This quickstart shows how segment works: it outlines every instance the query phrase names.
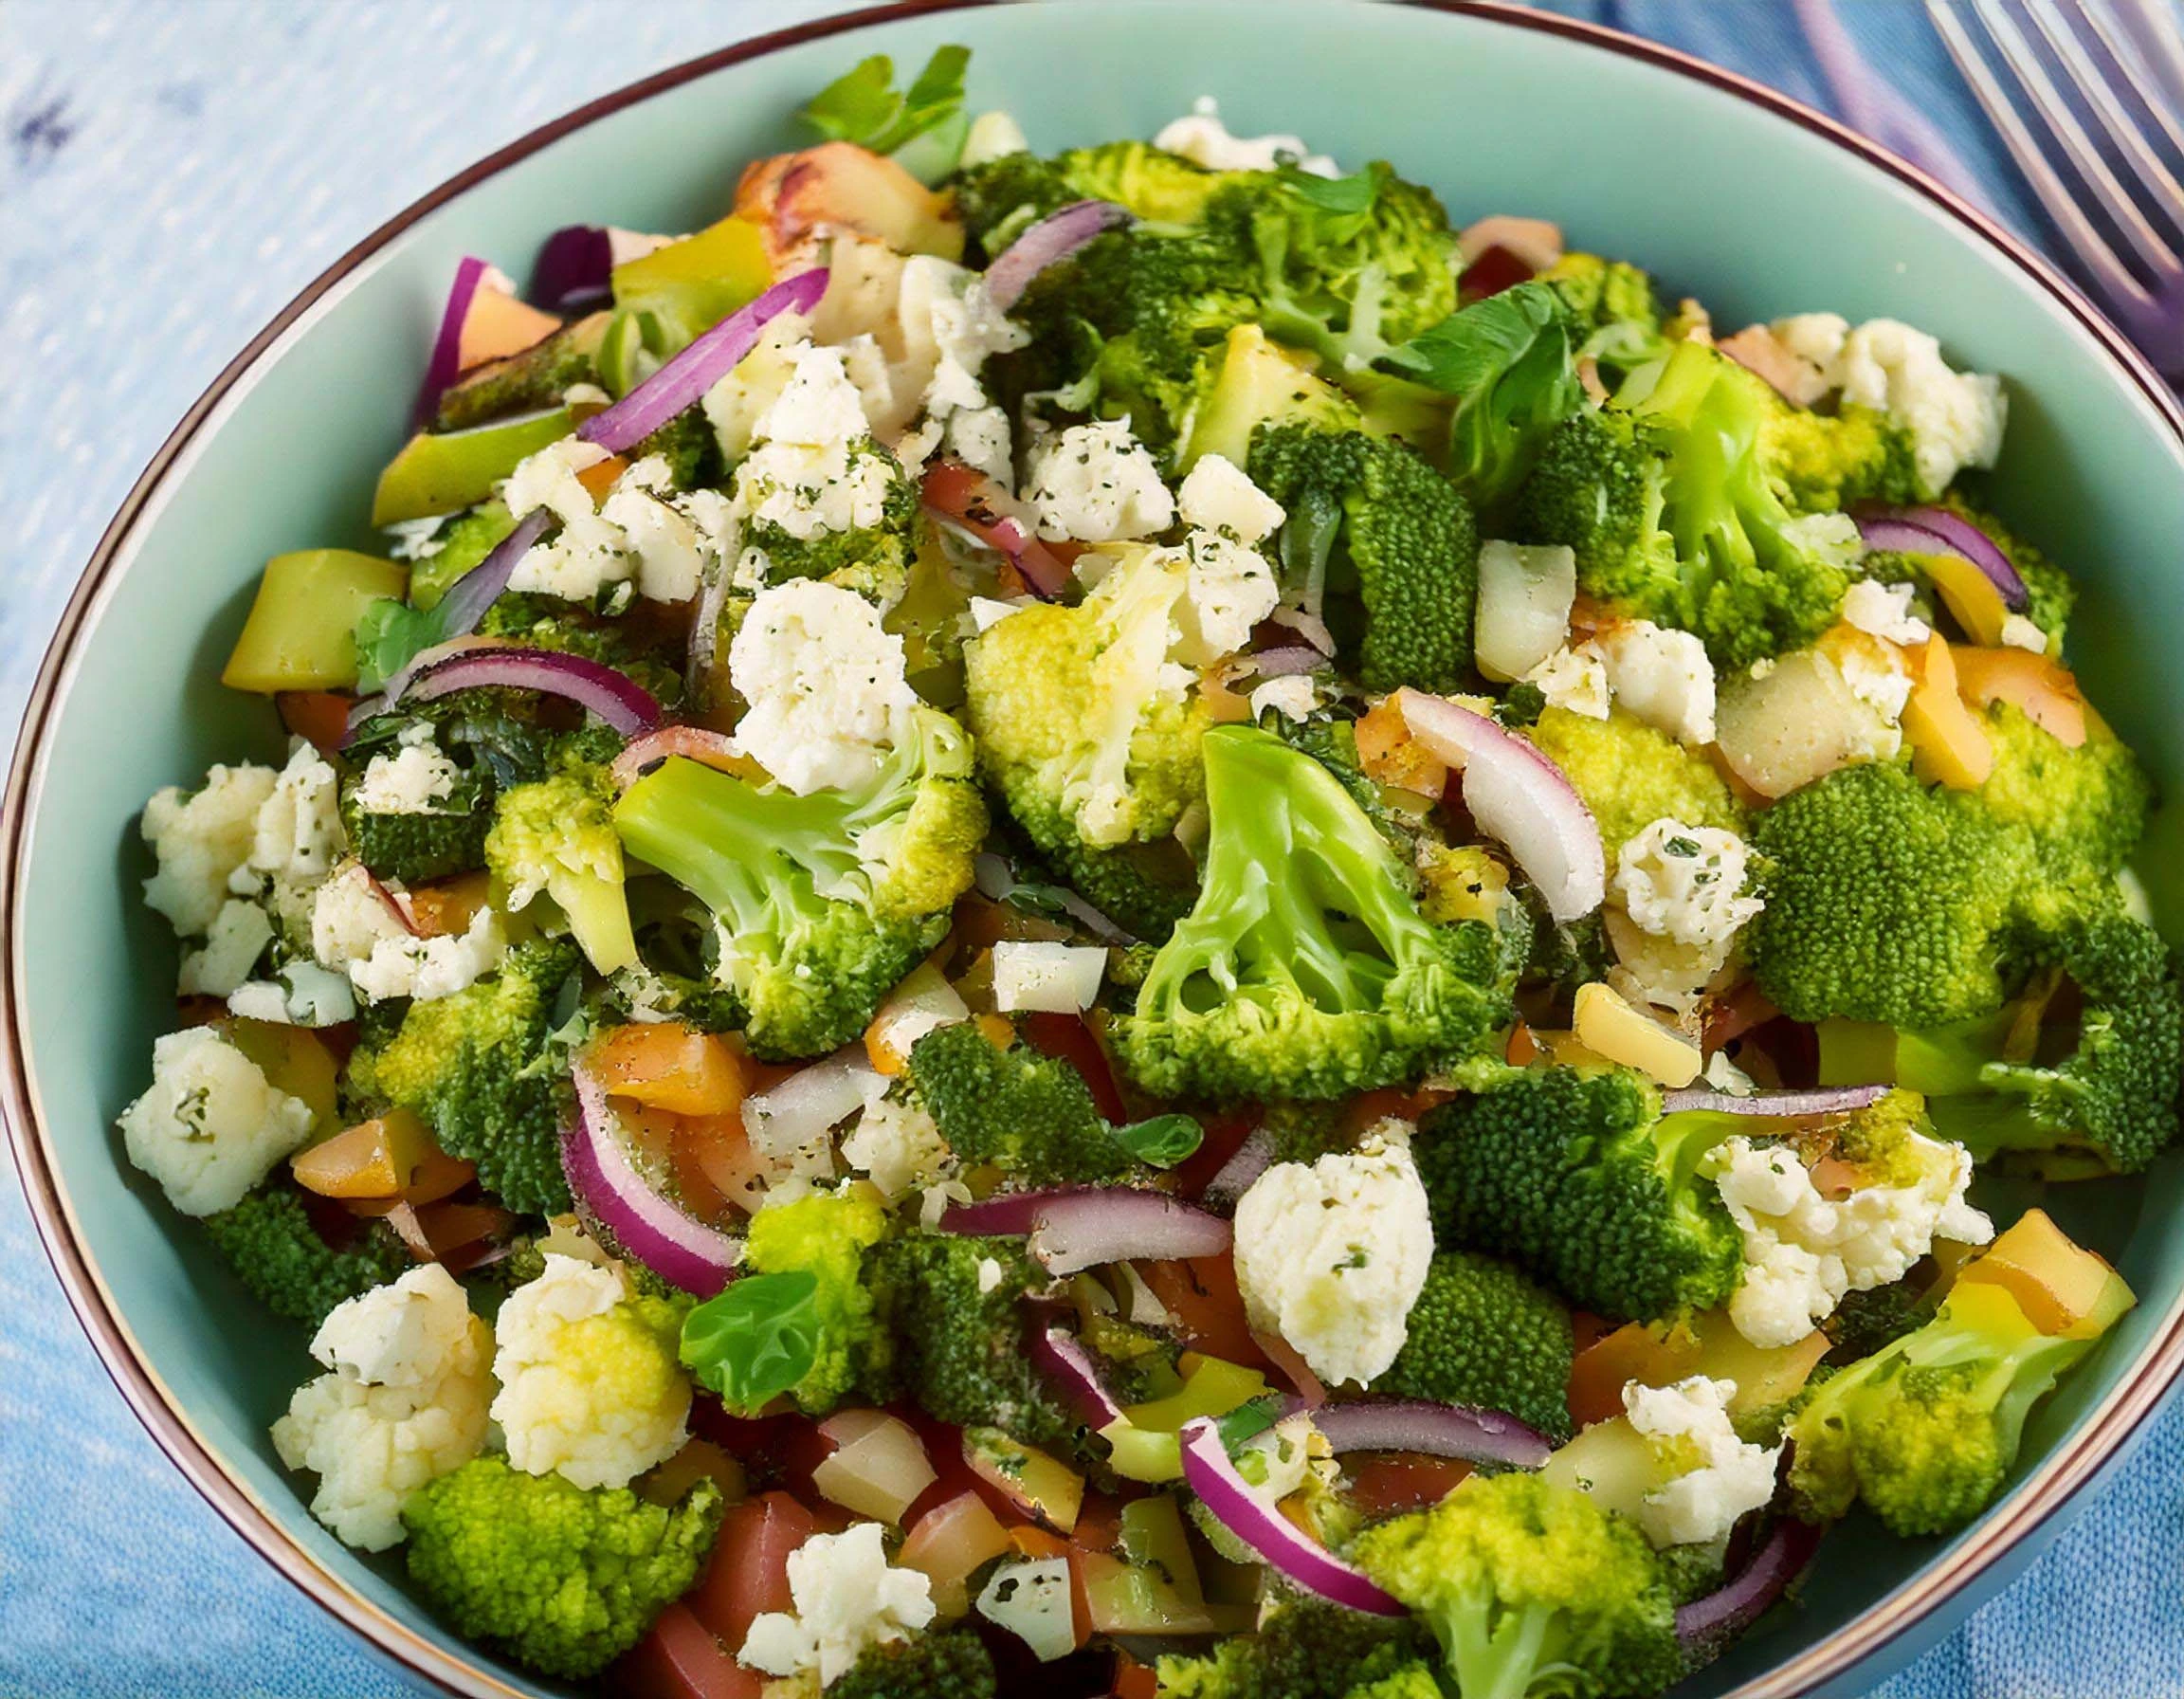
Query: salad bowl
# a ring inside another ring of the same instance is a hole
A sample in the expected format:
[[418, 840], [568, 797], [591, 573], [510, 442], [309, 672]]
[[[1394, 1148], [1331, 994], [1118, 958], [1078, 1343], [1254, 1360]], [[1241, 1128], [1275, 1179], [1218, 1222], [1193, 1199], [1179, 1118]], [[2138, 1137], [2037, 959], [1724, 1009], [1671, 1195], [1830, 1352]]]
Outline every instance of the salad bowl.
[[[2064, 560], [2084, 585], [2074, 649], [2107, 684], [2102, 706], [2171, 795], [2184, 786], [2184, 680], [2159, 633], [2184, 627], [2184, 410], [2116, 332], [2033, 254], [1940, 188], [1807, 109], [1712, 67], [1615, 33], [1502, 6], [1122, 0], [1101, 6], [896, 6], [751, 41], [638, 82], [548, 125], [454, 178], [351, 249], [241, 353], [174, 430], [109, 527], [64, 614], [31, 700], [0, 827], [0, 1096], [34, 1214], [69, 1297], [119, 1387], [175, 1464], [272, 1565], [394, 1660], [458, 1693], [554, 1691], [457, 1640], [403, 1590], [395, 1565], [354, 1554], [312, 1520], [266, 1436], [302, 1365], [300, 1328], [233, 1326], [241, 1291], [200, 1238], [175, 1234], [152, 1185], [121, 1160], [114, 1122], [168, 1013], [164, 942], [133, 892], [148, 867], [134, 823], [146, 795], [241, 753], [278, 760], [271, 721], [215, 683], [266, 557], [311, 544], [369, 547], [365, 493], [398, 441], [448, 274], [467, 252], [519, 269], [548, 231], [579, 216], [639, 229], [691, 228], [719, 215], [745, 160], [801, 141], [792, 117], [806, 96], [866, 53], [915, 64], [943, 41], [971, 46], [971, 107], [1012, 109], [1039, 150], [1153, 131], [1210, 93], [1240, 132], [1290, 131], [1344, 161], [1388, 157], [1441, 193], [1459, 223], [1502, 210], [1556, 219], [1585, 247], [1633, 258], [1738, 323], [1815, 309], [1902, 318], [1936, 333], [1962, 365], [2006, 374], [2012, 400], [2000, 517]], [[2142, 1178], [2051, 1188], [2040, 1201], [2071, 1235], [2113, 1260], [2140, 1304], [2033, 1419], [2012, 1485], [1975, 1525], [1950, 1541], [1895, 1542], [1855, 1518], [1830, 1535], [1799, 1597], [1678, 1693], [1758, 1699], [1857, 1691], [1918, 1652], [2025, 1565], [2184, 1374], [2184, 1155], [2174, 1152]], [[2184, 812], [2157, 813], [2144, 865], [2157, 921], [2184, 940]]]

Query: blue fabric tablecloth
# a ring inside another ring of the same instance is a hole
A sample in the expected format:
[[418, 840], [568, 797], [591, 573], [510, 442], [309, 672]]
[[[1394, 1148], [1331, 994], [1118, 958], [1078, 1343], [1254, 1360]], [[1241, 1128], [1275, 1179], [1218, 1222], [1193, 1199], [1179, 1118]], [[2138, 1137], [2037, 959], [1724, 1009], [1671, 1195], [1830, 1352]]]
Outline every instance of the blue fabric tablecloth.
[[[228, 356], [353, 239], [471, 159], [577, 102], [688, 55], [836, 8], [805, 0], [650, 0], [640, 7], [601, 0], [352, 0], [326, 7], [265, 0], [9, 0], [0, 12], [0, 740], [11, 740], [31, 673], [56, 613], [104, 522], [161, 438]], [[9, 1699], [138, 1699], [143, 1696], [397, 1699], [419, 1690], [266, 1569], [164, 1462], [112, 1389], [61, 1298], [14, 1188], [0, 1181], [0, 1694]], [[2037, 1567], [1875, 1699], [2174, 1699], [2184, 1690], [2184, 1405], [2175, 1405]], [[1893, 146], [1953, 152], [1964, 181], [2019, 228], [2040, 230], [1916, 7], [1905, 0], [1847, 0], [1838, 12], [1886, 82], [1860, 97], [1828, 82], [1787, 0], [1574, 0], [1565, 8], [1701, 53], [1880, 129]]]

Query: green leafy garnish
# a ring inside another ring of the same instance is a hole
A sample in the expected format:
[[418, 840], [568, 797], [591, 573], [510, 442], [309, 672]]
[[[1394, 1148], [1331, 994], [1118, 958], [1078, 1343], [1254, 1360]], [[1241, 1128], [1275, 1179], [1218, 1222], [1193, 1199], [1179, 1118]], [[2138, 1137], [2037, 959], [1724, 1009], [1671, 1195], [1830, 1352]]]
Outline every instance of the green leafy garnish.
[[683, 1321], [680, 1345], [681, 1361], [702, 1385], [719, 1394], [732, 1410], [748, 1415], [796, 1385], [812, 1369], [817, 1358], [822, 1324], [816, 1301], [817, 1276], [807, 1269], [744, 1276], [731, 1283], [721, 1293], [693, 1307]]
[[367, 604], [358, 617], [353, 634], [358, 664], [358, 688], [367, 695], [380, 689], [386, 682], [423, 650], [446, 640], [445, 622], [436, 610], [425, 612], [392, 597], [380, 597]]
[[961, 109], [970, 49], [947, 44], [937, 48], [905, 93], [896, 91], [892, 60], [884, 54], [871, 56], [819, 92], [804, 109], [803, 118], [829, 139], [849, 141], [880, 154], [891, 154], [915, 138], [951, 120]]
[[1377, 162], [1353, 175], [1330, 178], [1305, 172], [1293, 163], [1283, 163], [1278, 174], [1286, 188], [1321, 210], [1336, 214], [1356, 215], [1368, 211], [1375, 202], [1389, 169]]
[[1247, 1441], [1275, 1426], [1282, 1416], [1283, 1400], [1270, 1395], [1250, 1400], [1215, 1419], [1216, 1432], [1225, 1448], [1232, 1454]]
[[1187, 1160], [1200, 1147], [1205, 1133], [1196, 1119], [1185, 1113], [1168, 1113], [1125, 1125], [1110, 1127], [1111, 1135], [1138, 1160], [1156, 1168], [1170, 1168]]

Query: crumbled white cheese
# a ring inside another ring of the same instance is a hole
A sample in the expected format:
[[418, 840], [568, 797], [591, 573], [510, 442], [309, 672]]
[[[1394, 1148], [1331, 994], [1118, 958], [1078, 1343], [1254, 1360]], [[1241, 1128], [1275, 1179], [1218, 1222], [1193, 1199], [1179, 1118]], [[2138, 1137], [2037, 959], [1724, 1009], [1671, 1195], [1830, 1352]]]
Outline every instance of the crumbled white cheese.
[[1003, 1279], [1003, 1269], [996, 1259], [986, 1257], [979, 1260], [976, 1272], [978, 1290], [983, 1294], [989, 1294], [998, 1288]]
[[1526, 675], [1525, 681], [1539, 688], [1547, 702], [1569, 712], [1605, 721], [1610, 715], [1611, 694], [1605, 664], [1598, 649], [1591, 641], [1574, 648], [1565, 643]]
[[1982, 1245], [1993, 1235], [1990, 1220], [1964, 1201], [1974, 1164], [1963, 1146], [1907, 1133], [1920, 1162], [1919, 1178], [1912, 1185], [1862, 1187], [1839, 1201], [1823, 1197], [1793, 1148], [1733, 1137], [1710, 1154], [1709, 1162], [1724, 1203], [1743, 1235], [1745, 1272], [1729, 1306], [1732, 1320], [1743, 1337], [1761, 1347], [1793, 1344], [1831, 1313], [1847, 1291], [1867, 1289], [1900, 1281], [1938, 1237]]
[[2000, 644], [2042, 655], [2047, 651], [2048, 645], [2047, 635], [2038, 625], [2023, 614], [2011, 612], [2005, 615], [1999, 633]]
[[992, 945], [992, 959], [994, 1004], [1001, 1013], [1034, 1012], [1075, 1014], [1092, 1006], [1107, 967], [1107, 950], [1095, 946], [1074, 946], [1060, 942], [1002, 941]]
[[1407, 1339], [1407, 1316], [1425, 1282], [1434, 1245], [1428, 1197], [1410, 1155], [1404, 1123], [1384, 1121], [1351, 1153], [1328, 1154], [1310, 1165], [1289, 1161], [1269, 1166], [1239, 1200], [1234, 1218], [1234, 1259], [1238, 1281], [1253, 1327], [1276, 1334], [1300, 1352], [1316, 1375], [1331, 1385], [1352, 1381], [1367, 1386], [1392, 1362]]
[[1014, 600], [1004, 600], [974, 595], [970, 599], [969, 612], [974, 632], [983, 632], [1001, 620], [1028, 607], [1039, 605], [1034, 599], [1027, 597]]
[[1774, 1495], [1780, 1452], [1741, 1441], [1727, 1412], [1737, 1383], [1700, 1376], [1659, 1389], [1629, 1381], [1621, 1394], [1631, 1427], [1654, 1444], [1656, 1455], [1680, 1465], [1667, 1480], [1646, 1495], [1636, 1515], [1641, 1530], [1657, 1548], [1723, 1540], [1742, 1516], [1769, 1503]]
[[330, 763], [306, 740], [296, 739], [289, 758], [255, 815], [247, 868], [231, 876], [229, 887], [239, 894], [254, 894], [262, 876], [279, 882], [309, 882], [325, 876], [343, 849], [344, 838], [338, 812], [338, 777]]
[[1705, 745], [1715, 740], [1716, 675], [1702, 640], [1690, 632], [1662, 627], [1646, 620], [1616, 621], [1599, 631], [1584, 649], [1599, 655], [1613, 700], [1633, 716], [1688, 745]]
[[1233, 136], [1220, 119], [1217, 100], [1210, 95], [1198, 97], [1190, 115], [1172, 120], [1154, 137], [1154, 145], [1213, 171], [1274, 171], [1285, 162], [1309, 174], [1331, 178], [1341, 175], [1331, 157], [1310, 154], [1301, 137], [1277, 133], [1250, 138]]
[[1039, 515], [1037, 533], [1048, 540], [1114, 541], [1144, 538], [1167, 528], [1174, 520], [1174, 502], [1149, 450], [1131, 435], [1127, 420], [1106, 420], [1070, 427], [1043, 442], [1035, 450], [1028, 474], [1027, 497]]
[[409, 937], [410, 929], [386, 888], [378, 884], [359, 862], [351, 861], [338, 868], [315, 891], [311, 918], [312, 950], [319, 966], [344, 971], [353, 963], [369, 958], [378, 942]]
[[373, 756], [355, 788], [354, 800], [359, 809], [373, 814], [428, 814], [457, 812], [445, 806], [464, 781], [461, 768], [429, 739], [428, 727], [428, 738], [414, 742], [406, 737], [397, 750]]
[[878, 773], [879, 752], [903, 737], [917, 699], [907, 683], [902, 639], [883, 630], [879, 610], [849, 590], [814, 580], [796, 580], [764, 590], [755, 598], [729, 649], [730, 679], [751, 706], [737, 727], [737, 743], [782, 785], [798, 795], [866, 782]]
[[1838, 628], [1824, 648], [1853, 696], [1878, 717], [1886, 730], [1876, 735], [1875, 759], [1889, 759], [1900, 746], [1900, 722], [1914, 684], [1908, 662], [1900, 648], [1854, 628]]
[[1644, 931], [1709, 951], [1725, 951], [1735, 933], [1765, 906], [1761, 899], [1744, 894], [1750, 854], [1741, 837], [1721, 828], [1693, 828], [1667, 816], [1650, 823], [1620, 848], [1613, 889], [1632, 922]]
[[1910, 611], [1916, 586], [1910, 583], [1884, 584], [1874, 579], [1862, 579], [1854, 583], [1845, 596], [1841, 611], [1842, 619], [1855, 628], [1892, 644], [1908, 648], [1925, 645], [1932, 635], [1932, 628]]
[[[881, 1524], [862, 1521], [841, 1534], [813, 1533], [786, 1561], [793, 1612], [764, 1612], [754, 1618], [737, 1656], [743, 1665], [778, 1676], [815, 1675], [822, 1690], [846, 1672], [870, 1648], [912, 1638], [936, 1616], [929, 1579], [920, 1571], [887, 1564]], [[1066, 1604], [1068, 1569], [1063, 1564], [1063, 1591]]]
[[840, 1145], [842, 1158], [853, 1170], [864, 1173], [891, 1202], [913, 1191], [937, 1183], [948, 1173], [953, 1158], [930, 1114], [920, 1106], [889, 1095], [868, 1105]]
[[279, 969], [271, 979], [251, 981], [238, 986], [228, 997], [228, 1012], [238, 1016], [270, 1023], [319, 1028], [339, 1025], [355, 1018], [356, 1010], [352, 988], [345, 974], [337, 974], [309, 961], [296, 960]]
[[258, 1065], [210, 1027], [196, 1027], [162, 1035], [154, 1043], [152, 1085], [118, 1117], [126, 1152], [132, 1163], [159, 1183], [174, 1209], [199, 1217], [232, 1207], [310, 1136], [316, 1120], [309, 1105], [274, 1087]]
[[1273, 612], [1281, 598], [1272, 565], [1257, 550], [1219, 533], [1201, 529], [1191, 531], [1179, 552], [1187, 564], [1186, 594], [1176, 610], [1179, 639], [1172, 652], [1182, 663], [1202, 667], [1244, 649], [1256, 626]]
[[1285, 510], [1264, 492], [1239, 468], [1220, 454], [1206, 454], [1197, 461], [1177, 489], [1177, 511], [1186, 524], [1208, 531], [1224, 532], [1246, 545], [1257, 545], [1283, 523]]
[[230, 893], [230, 881], [250, 856], [260, 810], [274, 790], [278, 775], [268, 767], [247, 764], [234, 766], [213, 765], [200, 789], [188, 795], [175, 786], [162, 789], [148, 801], [141, 818], [141, 834], [156, 858], [157, 870], [143, 886], [146, 903], [168, 919], [179, 937], [202, 936], [211, 926]]
[[635, 567], [621, 529], [604, 518], [578, 475], [609, 458], [606, 450], [573, 435], [550, 444], [519, 462], [501, 485], [501, 497], [510, 513], [519, 518], [543, 507], [559, 521], [559, 529], [548, 539], [536, 543], [519, 559], [508, 579], [510, 591], [545, 594], [585, 603], [593, 602], [606, 587], [629, 579]]
[[446, 543], [437, 535], [451, 515], [432, 515], [416, 519], [392, 522], [382, 528], [391, 539], [387, 553], [394, 559], [413, 561], [424, 560], [440, 552]]
[[204, 946], [182, 957], [177, 987], [178, 995], [226, 997], [242, 986], [274, 935], [272, 923], [263, 907], [246, 900], [231, 899], [225, 904], [209, 930]]
[[876, 526], [883, 521], [886, 501], [902, 475], [899, 464], [871, 439], [864, 401], [849, 375], [841, 349], [806, 344], [787, 351], [792, 372], [778, 395], [754, 427], [757, 445], [736, 469], [734, 503], [747, 523], [771, 526], [798, 540]]
[[1852, 329], [1836, 314], [1813, 314], [1776, 321], [1772, 328], [1779, 340], [1820, 368], [1826, 387], [1839, 391], [1845, 403], [1875, 409], [1909, 432], [1922, 497], [1938, 497], [1963, 467], [1992, 467], [1999, 454], [2007, 418], [2007, 398], [1998, 376], [1953, 371], [1943, 357], [1936, 338], [1896, 320], [1873, 320]]
[[483, 905], [474, 914], [464, 933], [424, 938], [407, 934], [380, 937], [365, 959], [348, 962], [349, 977], [355, 989], [372, 1002], [406, 996], [419, 1002], [433, 1001], [464, 990], [496, 966], [509, 945], [499, 911]]
[[697, 521], [677, 503], [666, 461], [657, 455], [645, 457], [628, 467], [610, 489], [600, 509], [602, 519], [621, 531], [625, 550], [634, 557], [638, 593], [646, 598], [664, 603], [686, 602], [698, 594], [703, 570], [705, 534]]
[[1318, 686], [1310, 674], [1290, 674], [1264, 681], [1251, 691], [1248, 698], [1249, 709], [1255, 721], [1270, 709], [1296, 722], [1304, 722], [1319, 704]]

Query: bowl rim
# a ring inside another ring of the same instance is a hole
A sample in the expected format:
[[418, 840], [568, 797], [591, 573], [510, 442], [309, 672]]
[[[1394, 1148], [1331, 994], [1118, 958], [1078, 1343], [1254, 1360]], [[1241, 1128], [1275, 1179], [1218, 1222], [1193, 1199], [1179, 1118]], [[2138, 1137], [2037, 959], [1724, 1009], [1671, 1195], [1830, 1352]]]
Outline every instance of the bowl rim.
[[[60, 1283], [107, 1373], [155, 1442], [222, 1518], [274, 1568], [383, 1656], [451, 1692], [499, 1699], [525, 1699], [524, 1691], [416, 1633], [370, 1602], [291, 1537], [272, 1508], [228, 1471], [145, 1358], [84, 1245], [73, 1208], [60, 1186], [19, 1021], [25, 967], [18, 949], [21, 874], [46, 764], [46, 738], [75, 666], [79, 640], [96, 620], [136, 530], [229, 401], [246, 393], [255, 367], [296, 328], [334, 302], [365, 262], [431, 212], [573, 131], [730, 65], [872, 25], [1007, 3], [1010, 0], [895, 0], [773, 30], [672, 64], [584, 103], [483, 156], [387, 219], [315, 277], [222, 369], [156, 450], [99, 539], [46, 648], [26, 706], [0, 811], [0, 1113], [36, 1229]], [[1851, 1669], [1917, 1627], [2035, 1527], [2051, 1518], [2125, 1447], [2184, 1373], [2184, 1294], [2180, 1294], [2121, 1381], [1963, 1543], [1825, 1638], [1738, 1688], [1726, 1699], [1789, 1699]], [[1691, 54], [1611, 27], [1496, 0], [1392, 0], [1396, 4], [1568, 40], [1631, 59], [1729, 94], [1823, 138], [1898, 180], [1978, 238], [2070, 315], [2184, 446], [2184, 405], [2136, 349], [2043, 254], [1932, 176], [1807, 103]]]

